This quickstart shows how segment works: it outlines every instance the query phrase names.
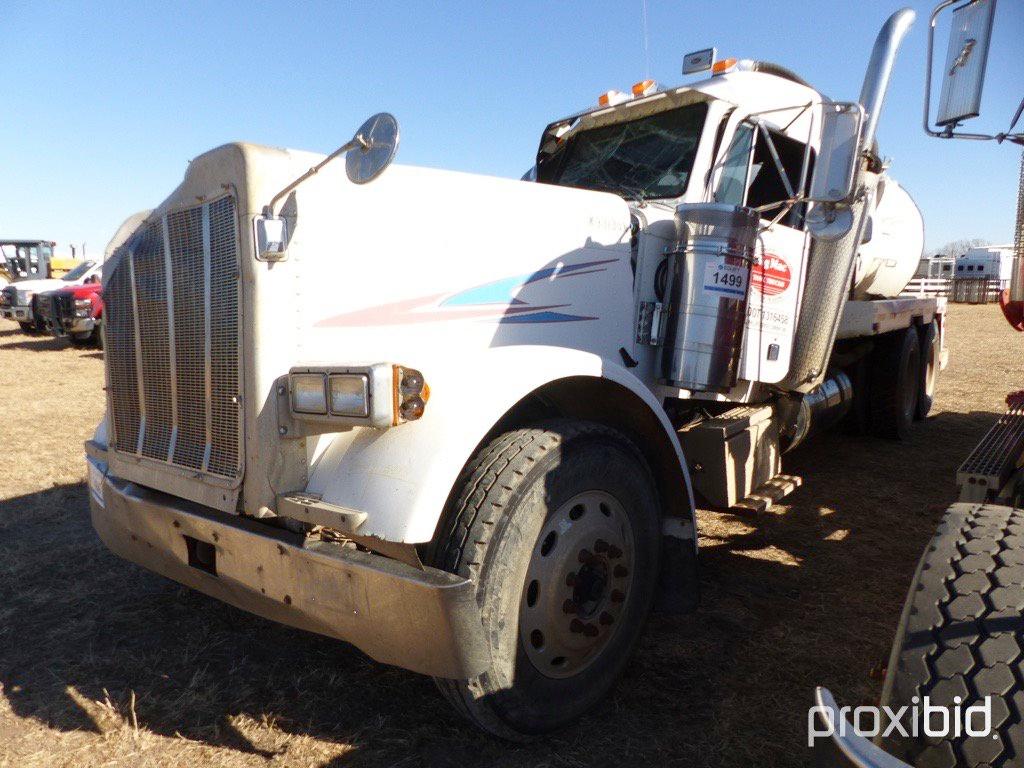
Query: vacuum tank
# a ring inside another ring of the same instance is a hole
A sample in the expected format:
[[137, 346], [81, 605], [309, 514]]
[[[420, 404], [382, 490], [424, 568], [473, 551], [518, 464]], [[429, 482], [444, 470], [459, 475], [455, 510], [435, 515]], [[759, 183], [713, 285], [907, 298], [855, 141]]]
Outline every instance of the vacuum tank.
[[877, 203], [871, 214], [865, 242], [860, 246], [854, 275], [853, 298], [859, 300], [870, 298], [893, 298], [899, 296], [917, 271], [924, 247], [924, 231], [921, 213], [908, 193], [893, 179], [884, 175], [879, 179]]

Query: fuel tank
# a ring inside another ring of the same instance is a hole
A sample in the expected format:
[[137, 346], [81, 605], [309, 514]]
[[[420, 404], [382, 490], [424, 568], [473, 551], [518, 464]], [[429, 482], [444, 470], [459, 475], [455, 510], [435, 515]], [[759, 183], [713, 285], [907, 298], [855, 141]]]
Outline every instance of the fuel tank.
[[924, 243], [924, 226], [920, 211], [908, 193], [891, 177], [884, 175], [879, 180], [877, 202], [871, 215], [864, 241], [860, 247], [856, 263], [853, 284], [853, 299], [858, 300], [873, 298], [892, 298], [898, 296], [914, 276], [923, 253]]

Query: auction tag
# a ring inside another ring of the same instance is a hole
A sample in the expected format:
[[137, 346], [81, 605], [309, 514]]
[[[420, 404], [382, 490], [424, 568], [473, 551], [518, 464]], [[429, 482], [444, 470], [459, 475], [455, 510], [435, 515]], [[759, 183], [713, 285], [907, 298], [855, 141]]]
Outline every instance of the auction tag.
[[703, 290], [741, 299], [746, 296], [746, 283], [748, 270], [746, 266], [729, 264], [723, 260], [708, 263], [705, 268], [703, 286]]

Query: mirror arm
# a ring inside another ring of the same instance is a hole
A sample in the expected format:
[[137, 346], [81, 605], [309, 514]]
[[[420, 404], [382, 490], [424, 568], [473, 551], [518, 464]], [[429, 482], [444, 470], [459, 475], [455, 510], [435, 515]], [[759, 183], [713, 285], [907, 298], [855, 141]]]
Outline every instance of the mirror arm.
[[264, 216], [271, 218], [275, 217], [274, 210], [277, 203], [305, 181], [315, 175], [325, 166], [333, 160], [357, 146], [364, 147], [368, 146], [362, 135], [358, 135], [340, 147], [330, 154], [323, 160], [311, 168], [275, 195], [263, 211]]

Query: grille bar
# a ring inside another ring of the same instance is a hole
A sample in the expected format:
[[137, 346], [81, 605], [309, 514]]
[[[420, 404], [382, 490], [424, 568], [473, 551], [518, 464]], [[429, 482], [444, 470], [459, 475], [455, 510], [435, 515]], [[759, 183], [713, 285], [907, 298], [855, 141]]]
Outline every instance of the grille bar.
[[172, 462], [177, 441], [178, 427], [177, 396], [177, 368], [175, 340], [174, 293], [174, 282], [171, 264], [171, 244], [167, 216], [162, 219], [162, 227], [164, 266], [166, 286], [166, 295], [168, 334], [169, 375], [171, 415], [172, 430], [167, 451], [166, 461]]
[[188, 470], [192, 475], [203, 474], [237, 485], [243, 470], [239, 337], [240, 279], [235, 200], [229, 196], [166, 215], [141, 227], [113, 258], [114, 267], [105, 287], [108, 344], [107, 361], [113, 446], [116, 451]]
[[[211, 320], [210, 316], [211, 294], [210, 288], [211, 274], [211, 248], [210, 215], [209, 207], [204, 205], [202, 222], [203, 234], [203, 303], [206, 310], [204, 314], [203, 336], [204, 344], [204, 387], [205, 399], [208, 404], [212, 401], [211, 360]], [[212, 441], [212, 412], [208, 406], [204, 413], [205, 445], [202, 462], [202, 470], [207, 472], [209, 467]]]

